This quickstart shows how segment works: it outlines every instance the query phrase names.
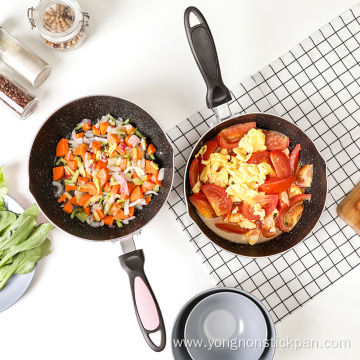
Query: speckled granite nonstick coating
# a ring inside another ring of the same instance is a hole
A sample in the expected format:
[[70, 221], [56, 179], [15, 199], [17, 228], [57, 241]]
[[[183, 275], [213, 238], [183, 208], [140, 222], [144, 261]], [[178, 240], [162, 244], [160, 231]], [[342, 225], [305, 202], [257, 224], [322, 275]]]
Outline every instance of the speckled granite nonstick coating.
[[[33, 143], [29, 159], [29, 178], [30, 190], [41, 210], [51, 222], [68, 233], [81, 238], [91, 240], [108, 240], [124, 237], [140, 229], [156, 216], [165, 202], [171, 189], [173, 174], [173, 149], [165, 133], [153, 117], [140, 107], [124, 99], [108, 96], [88, 96], [74, 101], [64, 105], [48, 118], [38, 132]], [[147, 207], [136, 213], [136, 218], [121, 228], [112, 229], [107, 226], [92, 228], [87, 223], [83, 223], [77, 218], [71, 219], [69, 215], [62, 210], [53, 194], [52, 177], [52, 169], [55, 165], [55, 156], [57, 144], [61, 138], [69, 136], [76, 125], [83, 119], [87, 118], [94, 121], [109, 113], [116, 118], [121, 117], [125, 120], [129, 118], [131, 123], [154, 144], [157, 150], [156, 155], [156, 160], [160, 167], [165, 169], [165, 176], [158, 196], [154, 196]]]
[[[219, 236], [208, 228], [201, 219], [194, 206], [187, 200], [188, 212], [190, 216], [205, 235], [216, 244], [227, 251], [240, 255], [252, 257], [258, 257], [269, 256], [281, 253], [291, 248], [300, 242], [306, 237], [316, 224], [321, 215], [325, 204], [327, 191], [326, 163], [318, 151], [316, 147], [306, 134], [295, 125], [279, 117], [269, 114], [260, 114], [246, 114], [239, 117], [222, 122], [214, 128], [207, 132], [193, 150], [190, 157], [191, 160], [205, 142], [215, 137], [222, 129], [239, 123], [243, 123], [255, 121], [258, 128], [266, 130], [274, 130], [282, 133], [289, 137], [290, 141], [290, 148], [293, 149], [297, 144], [301, 144], [300, 160], [303, 165], [308, 164], [313, 164], [314, 168], [314, 175], [312, 185], [306, 192], [312, 194], [311, 202], [304, 201], [304, 210], [300, 220], [291, 232], [282, 234], [271, 241], [251, 246], [232, 242], [226, 239], [226, 234], [224, 231], [224, 237]], [[188, 175], [190, 162], [188, 161], [185, 178], [185, 193], [188, 199], [191, 194], [191, 189]]]

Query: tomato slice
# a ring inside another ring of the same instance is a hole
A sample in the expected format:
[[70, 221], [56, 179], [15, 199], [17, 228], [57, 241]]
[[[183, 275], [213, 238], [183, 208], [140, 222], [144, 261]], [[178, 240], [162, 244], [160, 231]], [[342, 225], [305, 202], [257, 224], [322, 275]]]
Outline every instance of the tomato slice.
[[301, 145], [299, 144], [297, 144], [294, 149], [291, 153], [290, 158], [290, 163], [292, 171], [292, 175], [293, 177], [296, 173], [298, 168], [299, 162], [299, 154], [301, 149]]
[[265, 144], [267, 148], [268, 151], [273, 151], [277, 150], [282, 151], [286, 149], [289, 146], [290, 142], [289, 138], [283, 134], [276, 131], [266, 130], [262, 130], [265, 134]]
[[200, 193], [196, 193], [198, 194], [194, 194], [189, 197], [190, 202], [194, 205], [200, 214], [201, 215], [207, 218], [211, 218], [216, 217], [216, 215], [213, 209], [205, 196], [206, 195], [204, 195]]
[[285, 207], [289, 206], [290, 202], [289, 200], [288, 193], [285, 191], [279, 194], [279, 198], [278, 205], [280, 209]]
[[292, 175], [292, 171], [289, 159], [288, 158], [284, 153], [284, 152], [277, 150], [270, 152], [270, 158], [278, 178], [284, 178], [291, 177]]
[[259, 191], [265, 192], [267, 194], [277, 194], [281, 193], [285, 191], [292, 185], [295, 180], [295, 177], [287, 177], [289, 178], [284, 178], [280, 179], [276, 178], [270, 178], [266, 180], [263, 184], [259, 186]]
[[206, 165], [202, 164], [202, 160], [209, 160], [211, 154], [215, 152], [219, 146], [219, 144], [218, 142], [214, 140], [211, 140], [205, 143], [205, 144], [207, 148], [205, 153], [204, 154], [199, 156], [199, 174], [201, 174], [201, 173], [205, 167], [205, 166]]
[[310, 187], [313, 179], [313, 165], [308, 164], [298, 170], [296, 176], [295, 184], [299, 187], [303, 188], [308, 187]]
[[259, 164], [264, 162], [269, 164], [272, 165], [272, 163], [270, 157], [270, 152], [265, 150], [266, 151], [260, 151], [253, 154], [247, 162], [247, 163], [252, 164]]
[[217, 216], [221, 216], [221, 215], [229, 213], [232, 207], [232, 201], [231, 199], [222, 187], [214, 184], [208, 184], [201, 186], [201, 190], [204, 194], [214, 210]]
[[238, 124], [234, 125], [222, 130], [216, 137], [216, 139], [221, 147], [227, 149], [233, 149], [237, 146], [239, 141], [247, 132], [253, 128], [256, 128], [256, 122], [250, 122], [248, 123]]
[[242, 212], [245, 217], [250, 220], [260, 220], [260, 215], [257, 215], [253, 213], [252, 204], [257, 203], [259, 203], [261, 206], [265, 211], [265, 216], [266, 216], [273, 212], [278, 202], [278, 195], [276, 194], [273, 194], [269, 195], [259, 195], [254, 197], [252, 203], [250, 203], [246, 201], [244, 201], [242, 208]]
[[190, 166], [189, 173], [189, 175], [190, 185], [192, 189], [198, 181], [199, 173], [199, 162], [198, 158], [195, 158], [192, 162]]
[[276, 235], [276, 229], [275, 222], [274, 218], [272, 214], [270, 214], [263, 219], [265, 220], [260, 221], [259, 226], [259, 228], [263, 236], [267, 238], [270, 238]]
[[293, 197], [290, 201], [289, 206], [281, 209], [278, 216], [278, 224], [280, 229], [286, 232], [292, 230], [299, 220], [302, 214], [304, 208], [303, 201], [306, 200], [310, 201], [311, 197], [311, 194], [301, 194]]
[[219, 229], [223, 231], [233, 233], [240, 234], [244, 234], [248, 232], [249, 230], [250, 229], [246, 229], [234, 224], [226, 223], [215, 223], [215, 226]]

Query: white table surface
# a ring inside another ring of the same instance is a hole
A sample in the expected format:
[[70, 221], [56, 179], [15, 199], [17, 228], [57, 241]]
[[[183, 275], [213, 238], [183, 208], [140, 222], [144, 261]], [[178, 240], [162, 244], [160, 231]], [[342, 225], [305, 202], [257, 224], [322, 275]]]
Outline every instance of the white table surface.
[[[31, 31], [26, 16], [27, 7], [36, 6], [36, 0], [1, 1], [0, 25], [50, 63], [53, 69], [50, 79], [32, 92], [40, 98], [40, 105], [34, 114], [22, 123], [6, 109], [0, 106], [0, 164], [5, 164], [5, 174], [10, 194], [26, 207], [35, 202], [28, 189], [27, 166], [28, 153], [34, 136], [43, 121], [59, 106], [75, 98], [92, 94], [105, 94], [123, 97], [140, 105], [149, 111], [167, 130], [205, 105], [205, 86], [189, 49], [183, 26], [183, 13], [187, 6], [195, 5], [202, 11], [210, 25], [216, 43], [224, 81], [230, 88], [284, 53], [320, 27], [344, 11], [356, 4], [357, 0], [304, 0], [300, 1], [278, 0], [174, 1], [156, 0], [116, 1], [80, 0], [80, 6], [91, 15], [88, 38], [79, 49], [68, 53], [60, 53], [43, 45], [35, 30]], [[154, 353], [145, 344], [135, 319], [127, 276], [120, 267], [117, 257], [121, 252], [118, 244], [86, 242], [71, 237], [57, 229], [51, 234], [53, 253], [39, 263], [36, 276], [25, 296], [12, 307], [0, 314], [0, 358], [55, 359], [171, 359], [170, 334], [177, 312], [190, 297], [215, 285], [170, 211], [165, 207], [156, 219], [144, 229], [136, 241], [137, 247], [144, 249], [146, 256], [146, 271], [161, 307], [167, 328], [168, 340], [166, 349], [161, 353]], [[278, 360], [290, 359], [358, 359], [360, 355], [358, 336], [360, 329], [360, 294], [359, 285], [360, 269], [355, 269], [293, 314], [276, 325], [277, 334], [281, 339], [347, 340], [351, 342], [351, 349], [309, 349], [279, 348], [274, 358]]]

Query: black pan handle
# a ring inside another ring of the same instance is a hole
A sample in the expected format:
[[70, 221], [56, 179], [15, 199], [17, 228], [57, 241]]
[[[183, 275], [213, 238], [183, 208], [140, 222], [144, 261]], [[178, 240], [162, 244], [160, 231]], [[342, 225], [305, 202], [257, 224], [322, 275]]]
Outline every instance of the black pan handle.
[[[230, 92], [223, 82], [221, 75], [216, 48], [211, 32], [205, 19], [200, 11], [194, 7], [188, 7], [185, 11], [184, 17], [185, 29], [189, 44], [197, 64], [203, 77], [207, 87], [206, 103], [208, 108], [214, 108], [230, 101], [231, 100], [231, 96]], [[191, 27], [190, 23], [190, 19], [191, 13], [198, 19], [199, 23]]]
[[[122, 267], [127, 273], [129, 277], [135, 311], [141, 331], [146, 341], [152, 350], [159, 352], [165, 348], [166, 342], [166, 332], [162, 314], [155, 296], [148, 281], [144, 271], [144, 263], [145, 259], [143, 250], [136, 250], [118, 257]], [[161, 341], [159, 345], [154, 344], [149, 335], [160, 331]]]

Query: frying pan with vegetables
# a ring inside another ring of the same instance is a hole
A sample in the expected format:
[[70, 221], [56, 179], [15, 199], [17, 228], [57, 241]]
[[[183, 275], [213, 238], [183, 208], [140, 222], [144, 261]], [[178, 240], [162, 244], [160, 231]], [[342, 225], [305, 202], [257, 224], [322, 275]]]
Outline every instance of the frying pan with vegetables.
[[[184, 18], [186, 34], [194, 57], [207, 86], [207, 94], [206, 99], [207, 107], [214, 109], [217, 121], [197, 142], [188, 160], [184, 177], [184, 192], [189, 216], [203, 233], [213, 242], [220, 247], [235, 254], [252, 257], [258, 257], [269, 256], [281, 253], [291, 248], [303, 240], [315, 226], [324, 208], [327, 190], [326, 164], [316, 147], [309, 137], [295, 125], [277, 116], [263, 113], [257, 113], [235, 116], [231, 113], [228, 103], [232, 96], [222, 80], [216, 49], [208, 24], [199, 10], [194, 7], [190, 7], [185, 10]], [[290, 140], [290, 149], [294, 149], [297, 144], [301, 144], [300, 163], [305, 164], [313, 164], [314, 174], [312, 184], [307, 192], [311, 194], [311, 202], [305, 201], [304, 210], [299, 222], [290, 232], [284, 232], [270, 241], [260, 243], [253, 245], [244, 244], [232, 241], [234, 234], [223, 232], [222, 236], [212, 230], [205, 223], [203, 218], [189, 201], [192, 191], [189, 179], [190, 164], [203, 145], [217, 136], [221, 130], [237, 124], [256, 122], [256, 127], [265, 130], [272, 130], [285, 134]], [[195, 19], [195, 24], [190, 22]]]
[[[136, 105], [126, 100], [115, 97], [98, 95], [80, 98], [66, 104], [54, 112], [44, 123], [36, 135], [31, 150], [29, 160], [29, 182], [30, 190], [43, 214], [56, 226], [69, 234], [86, 240], [101, 241], [119, 240], [124, 254], [119, 257], [120, 263], [129, 276], [134, 304], [138, 321], [146, 341], [154, 351], [161, 351], [165, 346], [166, 339], [164, 323], [160, 309], [143, 269], [144, 259], [144, 254], [142, 250], [136, 250], [132, 236], [140, 234], [142, 228], [155, 218], [165, 203], [171, 189], [173, 178], [173, 149], [165, 133], [159, 124], [148, 112]], [[59, 206], [53, 192], [52, 177], [52, 169], [55, 165], [55, 150], [60, 139], [68, 137], [77, 124], [83, 119], [90, 119], [94, 121], [109, 113], [116, 118], [128, 119], [156, 146], [156, 161], [160, 168], [165, 168], [165, 175], [158, 195], [153, 197], [151, 202], [144, 208], [136, 213], [136, 218], [121, 228], [104, 226], [100, 227], [92, 227], [76, 218], [72, 219]], [[161, 331], [161, 345], [154, 344], [149, 335]]]

